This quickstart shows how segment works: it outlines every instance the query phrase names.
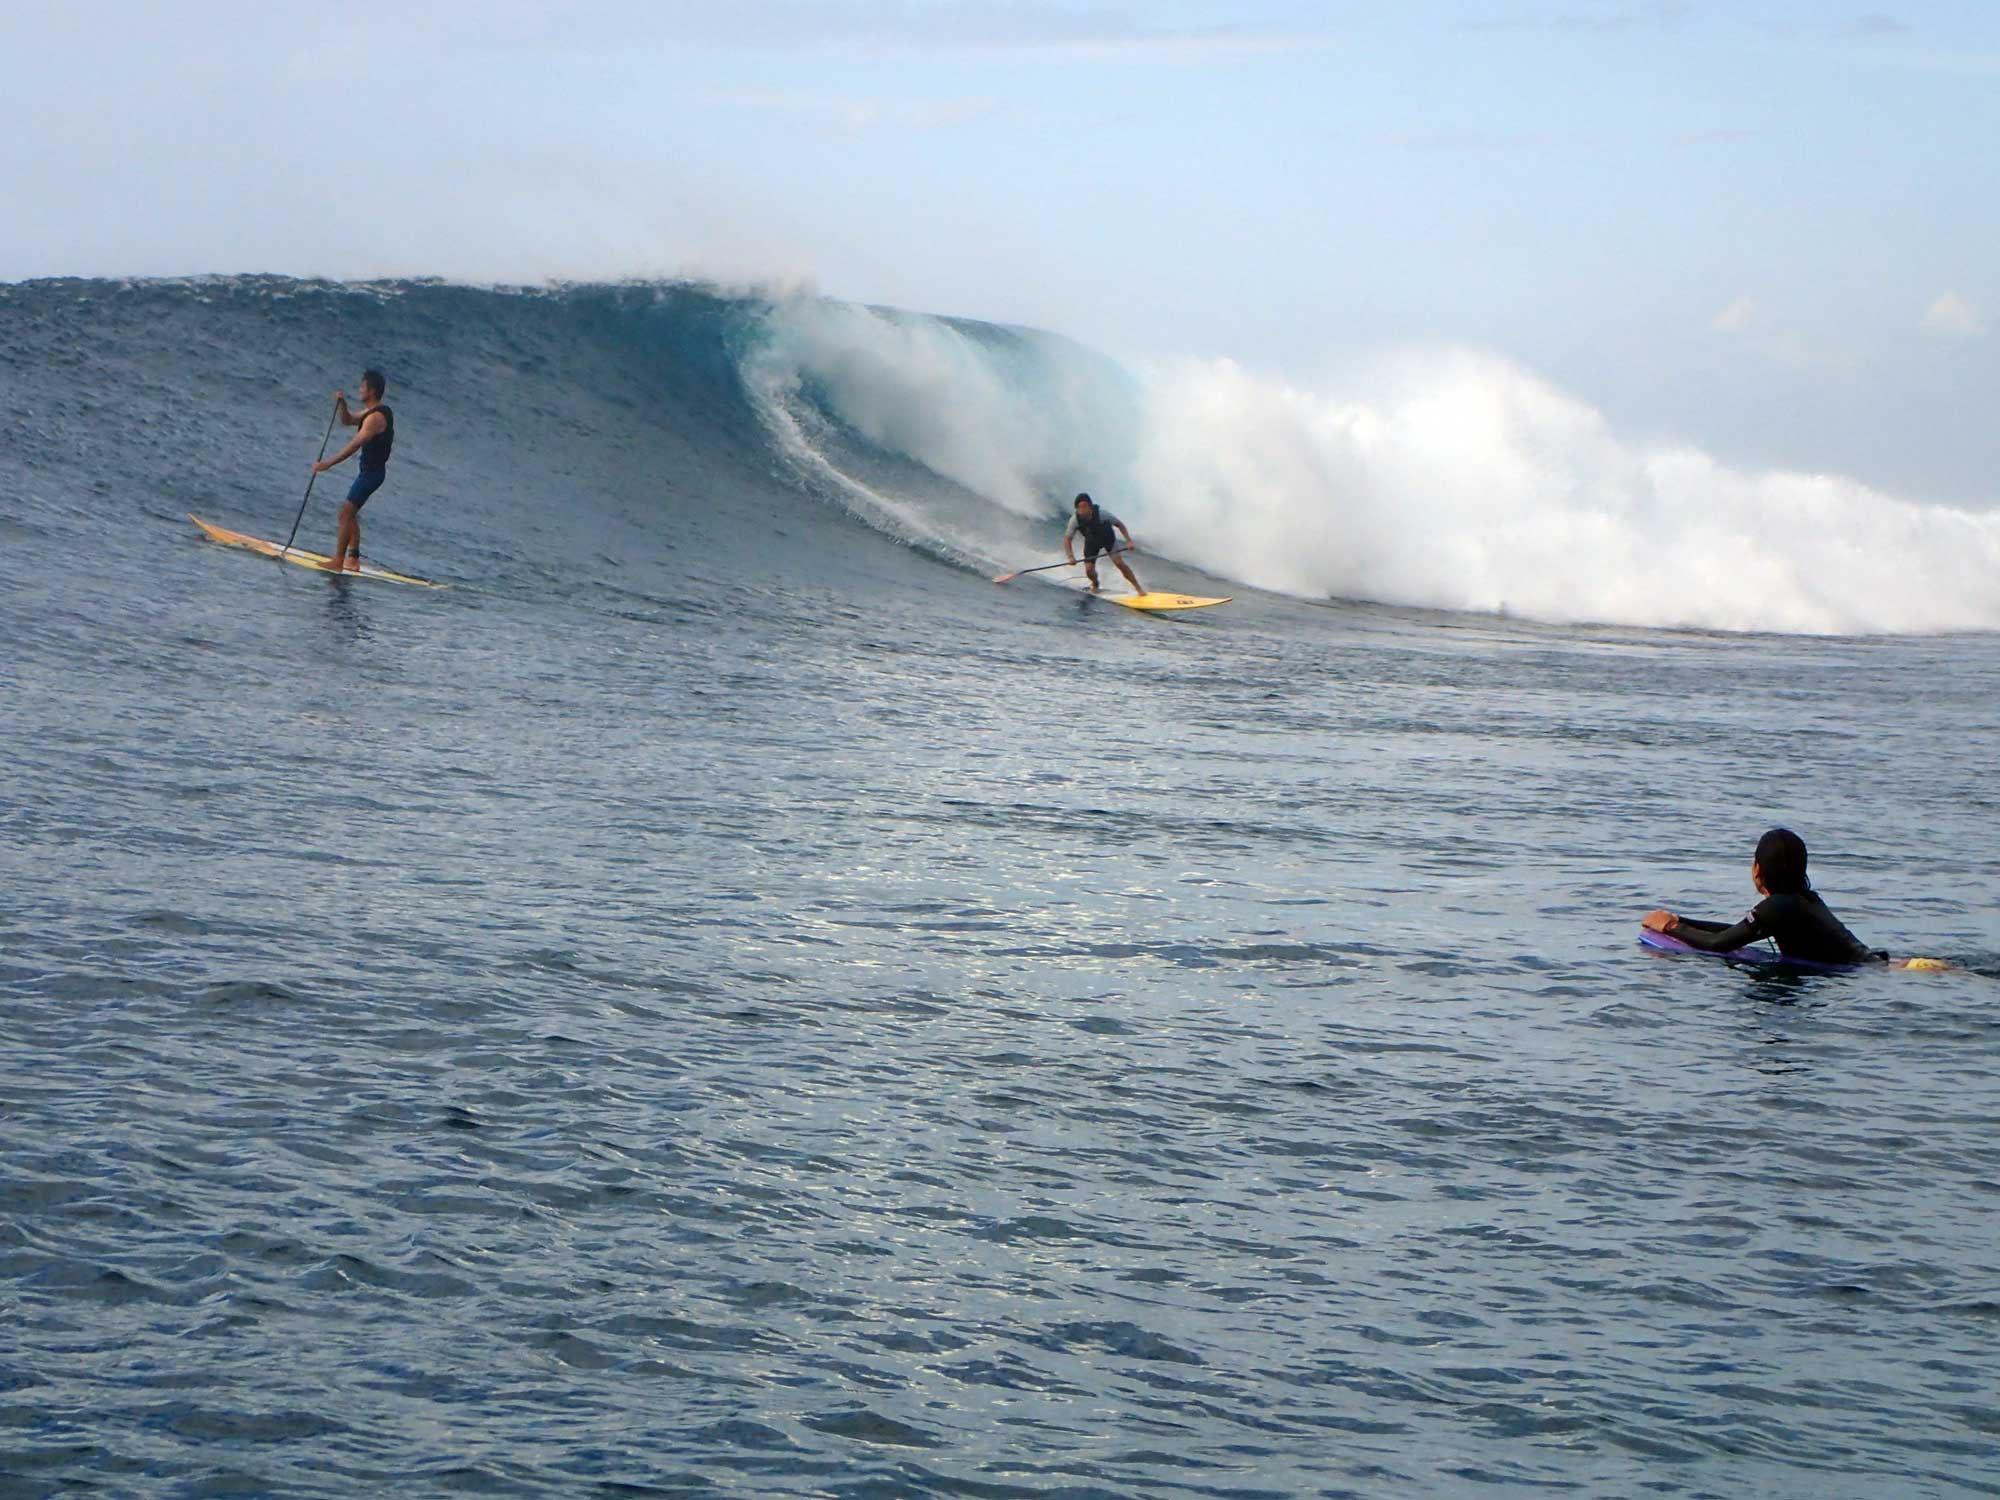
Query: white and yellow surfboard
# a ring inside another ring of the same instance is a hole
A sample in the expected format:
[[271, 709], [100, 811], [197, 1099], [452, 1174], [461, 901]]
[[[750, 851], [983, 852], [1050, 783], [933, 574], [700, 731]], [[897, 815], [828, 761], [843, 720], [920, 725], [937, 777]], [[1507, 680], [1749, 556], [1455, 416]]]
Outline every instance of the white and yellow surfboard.
[[367, 578], [435, 589], [447, 588], [445, 584], [385, 569], [364, 561], [359, 568], [335, 568], [328, 556], [297, 547], [288, 548], [273, 542], [212, 524], [190, 513], [189, 518], [211, 539], [223, 545], [242, 548], [274, 559], [323, 572], [333, 576]]

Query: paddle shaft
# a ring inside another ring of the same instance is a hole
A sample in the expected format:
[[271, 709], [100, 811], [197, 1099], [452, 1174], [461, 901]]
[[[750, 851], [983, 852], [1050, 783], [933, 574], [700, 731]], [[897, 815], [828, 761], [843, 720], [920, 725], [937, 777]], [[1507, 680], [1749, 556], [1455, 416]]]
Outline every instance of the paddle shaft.
[[[311, 490], [317, 477], [317, 467], [309, 477], [299, 511], [282, 552], [289, 551], [303, 518], [304, 511], [309, 501]], [[330, 440], [332, 429], [338, 414], [338, 401], [330, 416], [315, 465], [322, 460]]]
[[[1085, 559], [1070, 559], [1063, 562], [1031, 567], [995, 577], [995, 583], [1003, 583], [1025, 574], [1077, 565], [1081, 562], [1095, 561], [1094, 557]], [[1109, 549], [1097, 555], [1101, 557], [1116, 557], [1138, 549], [1131, 547]]]

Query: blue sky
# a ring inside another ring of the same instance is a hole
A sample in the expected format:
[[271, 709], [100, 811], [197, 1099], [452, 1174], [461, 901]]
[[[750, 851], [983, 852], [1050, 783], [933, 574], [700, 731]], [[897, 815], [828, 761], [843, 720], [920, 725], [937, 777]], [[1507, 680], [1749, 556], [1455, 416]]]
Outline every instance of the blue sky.
[[268, 270], [327, 275], [430, 274], [501, 280], [686, 273], [807, 283], [836, 295], [1049, 327], [1124, 356], [1222, 355], [1308, 384], [1384, 346], [1463, 344], [1505, 353], [1594, 404], [1635, 440], [1692, 441], [1734, 462], [1849, 473], [1907, 495], [1985, 505], [2000, 499], [2000, 166], [2000, 6], [1495, 0], [1460, 4], [1068, 4], [1047, 0], [756, 0], [703, 4], [505, 0], [354, 9], [228, 0], [196, 7], [15, 0], [0, 15], [16, 128], [0, 146], [0, 277]]

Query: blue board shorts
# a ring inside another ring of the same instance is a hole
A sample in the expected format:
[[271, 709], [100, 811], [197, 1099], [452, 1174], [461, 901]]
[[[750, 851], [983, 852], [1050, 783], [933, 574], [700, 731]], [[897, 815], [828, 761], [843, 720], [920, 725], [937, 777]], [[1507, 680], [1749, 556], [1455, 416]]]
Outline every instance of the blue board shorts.
[[382, 485], [386, 479], [386, 470], [372, 471], [364, 470], [357, 475], [346, 497], [347, 502], [353, 504], [358, 512], [366, 502]]

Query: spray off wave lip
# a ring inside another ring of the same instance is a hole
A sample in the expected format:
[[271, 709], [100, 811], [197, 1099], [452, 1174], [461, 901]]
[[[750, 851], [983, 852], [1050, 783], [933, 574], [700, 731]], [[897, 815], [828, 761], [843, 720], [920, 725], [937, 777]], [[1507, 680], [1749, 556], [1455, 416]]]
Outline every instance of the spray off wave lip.
[[[860, 515], [948, 551], [992, 557], [1024, 539], [1011, 518], [1060, 516], [1071, 489], [1091, 489], [1143, 528], [1147, 547], [1220, 578], [1280, 593], [1570, 623], [1803, 634], [1917, 634], [2000, 629], [2000, 515], [1895, 497], [1839, 475], [1738, 471], [1694, 447], [1642, 447], [1622, 440], [1595, 409], [1497, 355], [1450, 349], [1387, 355], [1339, 390], [1312, 390], [1265, 377], [1230, 361], [1181, 360], [1127, 369], [1056, 336], [803, 299], [771, 306], [745, 369], [778, 445]], [[883, 472], [885, 461], [911, 466], [921, 478]]]

